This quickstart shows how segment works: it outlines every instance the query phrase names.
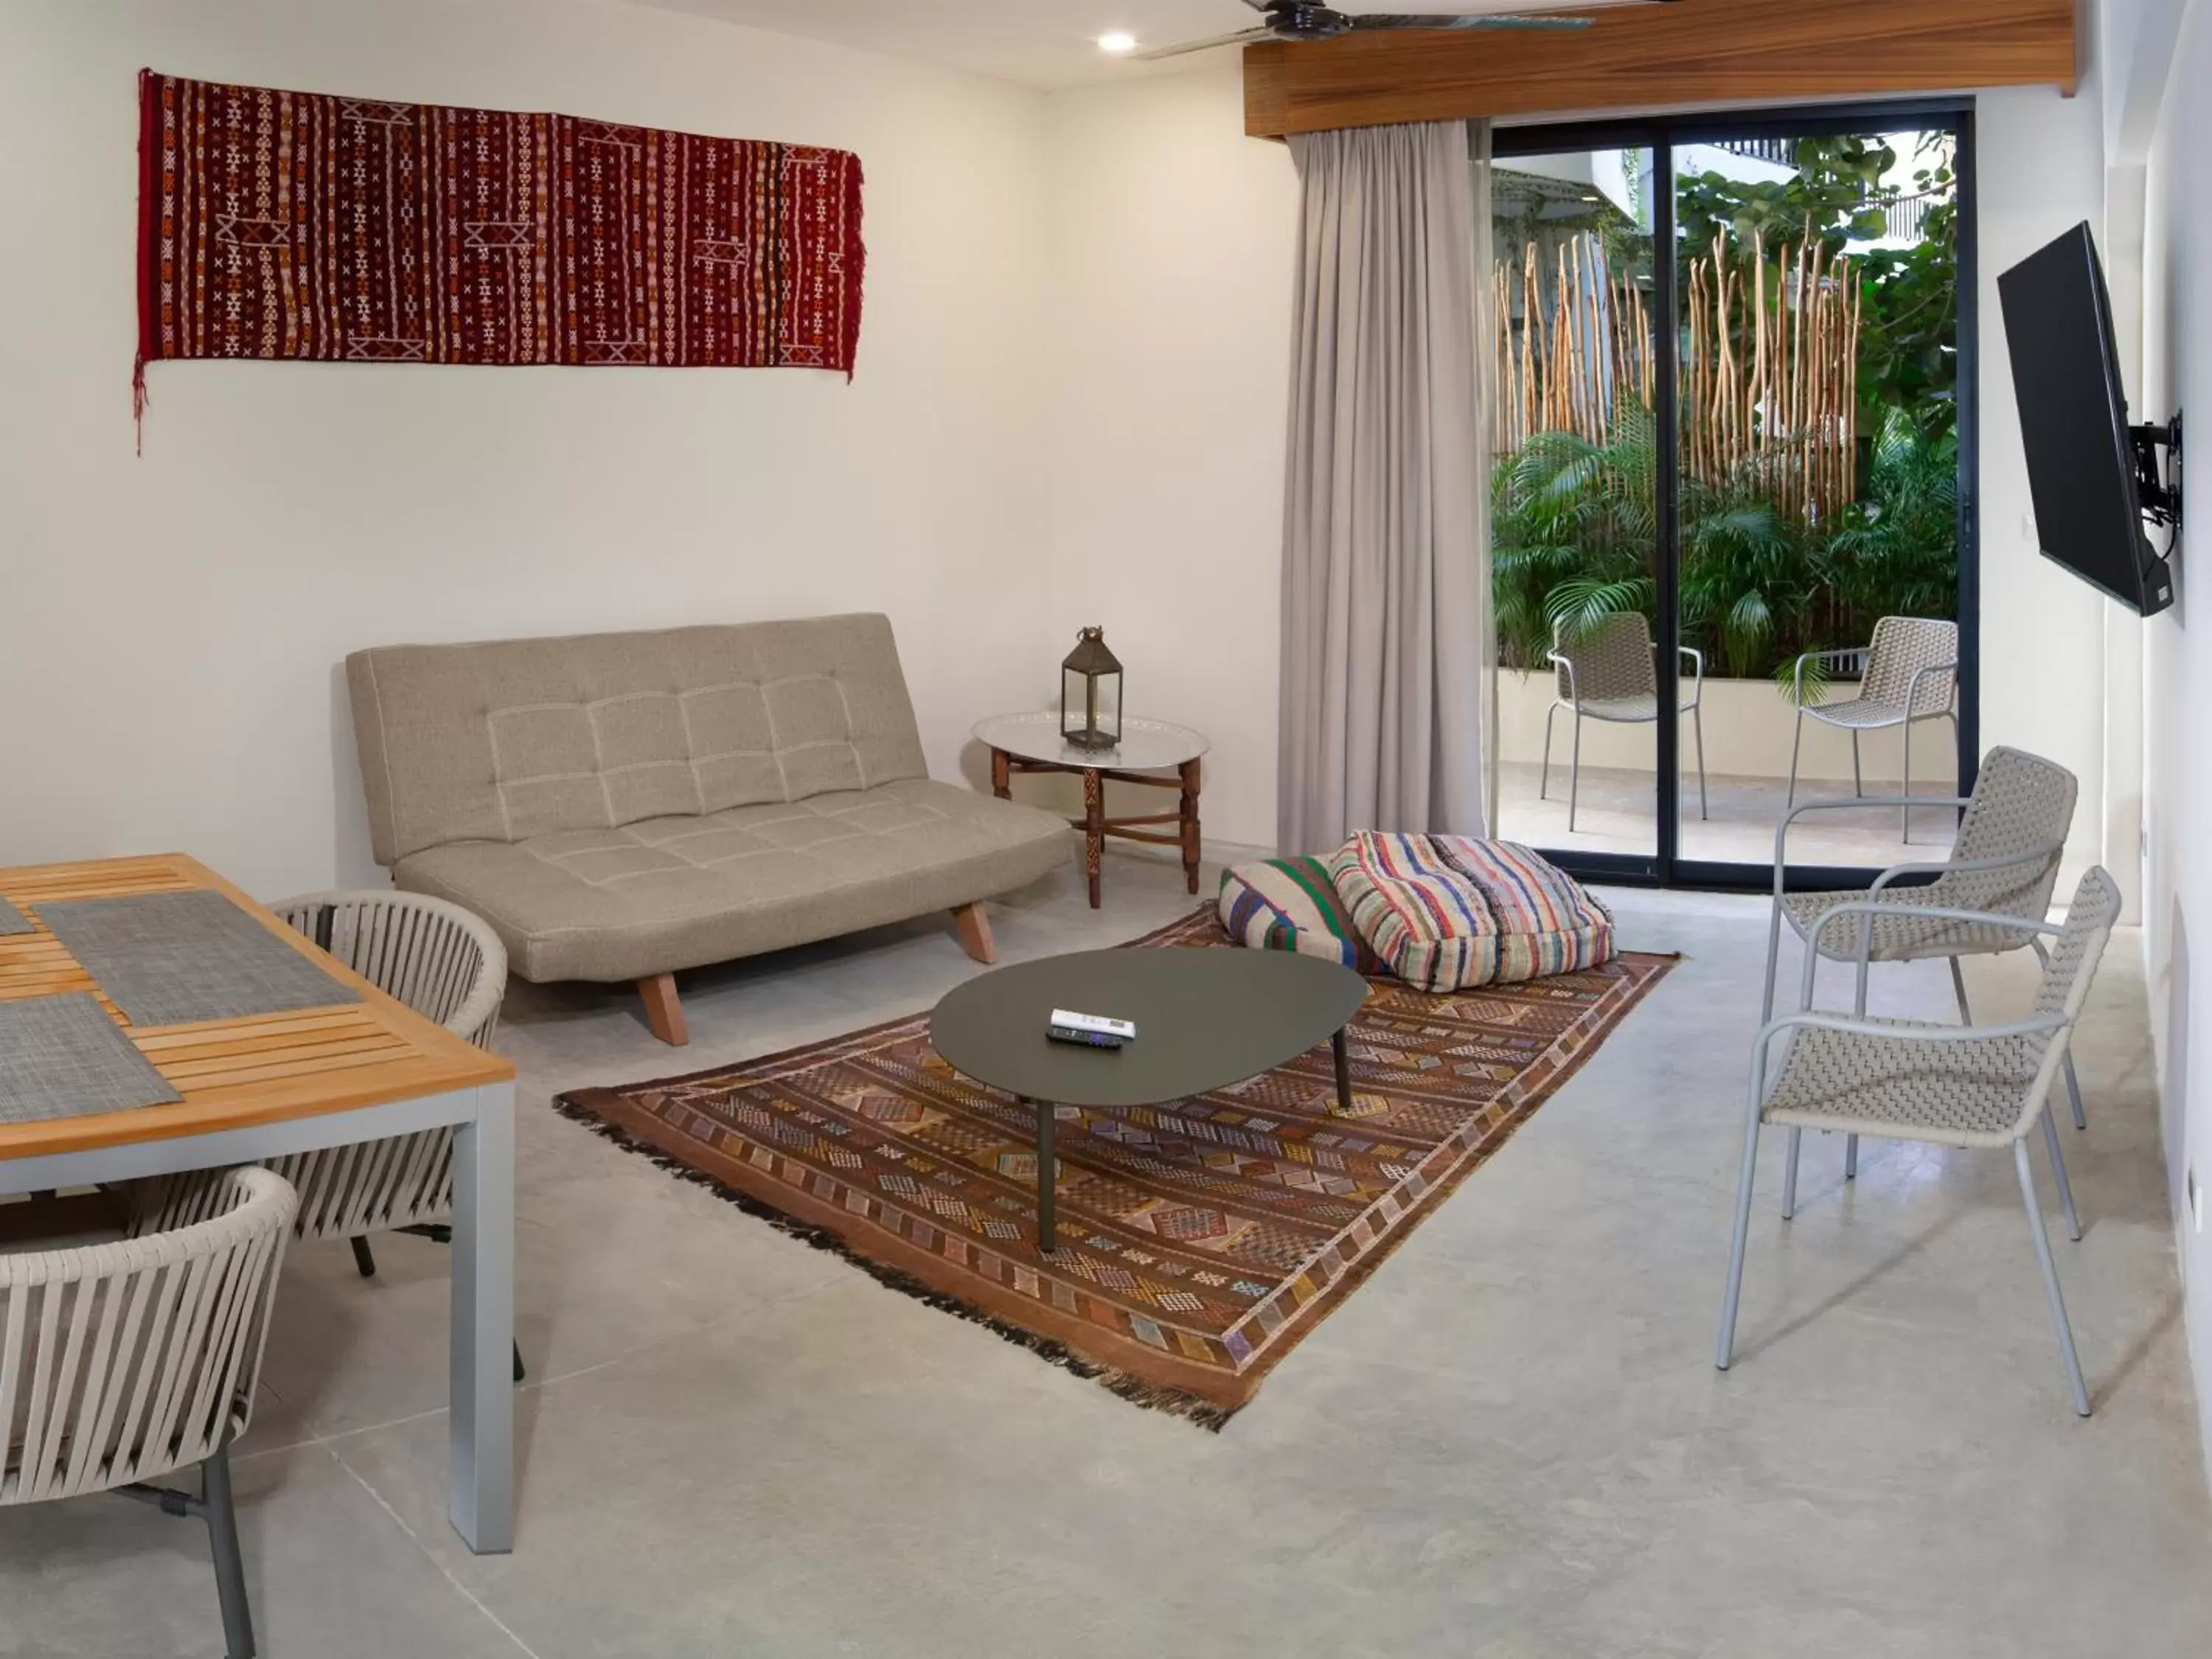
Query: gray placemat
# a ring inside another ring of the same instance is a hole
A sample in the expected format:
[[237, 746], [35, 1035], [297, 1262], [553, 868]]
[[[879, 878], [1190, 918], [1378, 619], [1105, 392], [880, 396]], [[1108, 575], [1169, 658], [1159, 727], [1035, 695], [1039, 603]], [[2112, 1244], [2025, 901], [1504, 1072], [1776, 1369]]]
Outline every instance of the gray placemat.
[[0, 936], [26, 933], [35, 931], [34, 924], [4, 897], [0, 897]]
[[135, 1048], [92, 994], [79, 994], [0, 1002], [0, 1123], [17, 1124], [176, 1102], [183, 1097]]
[[135, 1027], [161, 1026], [359, 1002], [359, 994], [333, 978], [220, 892], [199, 890], [41, 904], [40, 917]]

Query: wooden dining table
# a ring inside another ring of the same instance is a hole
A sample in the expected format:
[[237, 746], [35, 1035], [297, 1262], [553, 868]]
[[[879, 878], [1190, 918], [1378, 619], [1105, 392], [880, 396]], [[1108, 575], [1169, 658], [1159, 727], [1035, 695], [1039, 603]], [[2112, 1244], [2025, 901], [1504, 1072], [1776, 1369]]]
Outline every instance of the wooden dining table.
[[[0, 869], [0, 895], [29, 927], [0, 933], [0, 1002], [90, 992], [180, 1101], [0, 1124], [0, 1195], [64, 1189], [240, 1164], [452, 1125], [455, 1128], [451, 1311], [449, 1519], [477, 1553], [504, 1553], [512, 1547], [513, 1415], [514, 1066], [416, 1013], [346, 969], [213, 871], [180, 854]], [[323, 1006], [168, 1025], [137, 1028], [39, 915], [41, 904], [198, 890], [220, 893], [356, 997]]]

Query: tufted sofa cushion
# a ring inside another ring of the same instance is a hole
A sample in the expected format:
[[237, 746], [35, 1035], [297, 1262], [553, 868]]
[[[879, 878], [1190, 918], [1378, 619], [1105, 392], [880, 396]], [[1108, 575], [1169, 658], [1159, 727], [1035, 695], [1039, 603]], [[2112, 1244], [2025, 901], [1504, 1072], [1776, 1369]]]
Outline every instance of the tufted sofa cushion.
[[653, 818], [792, 801], [927, 776], [927, 767], [888, 618], [859, 616], [445, 646], [394, 646], [354, 653], [346, 664], [375, 857], [386, 866], [428, 848], [465, 839], [517, 842], [561, 831], [613, 829]]
[[514, 843], [474, 841], [428, 849], [403, 859], [394, 873], [401, 887], [449, 899], [488, 918], [501, 934], [516, 970], [532, 981], [573, 979], [614, 982], [780, 949], [957, 905], [1029, 882], [1067, 861], [1071, 833], [1064, 819], [945, 783], [915, 778], [869, 790], [816, 796], [799, 803], [746, 806], [707, 816], [652, 818], [613, 830], [557, 831]]

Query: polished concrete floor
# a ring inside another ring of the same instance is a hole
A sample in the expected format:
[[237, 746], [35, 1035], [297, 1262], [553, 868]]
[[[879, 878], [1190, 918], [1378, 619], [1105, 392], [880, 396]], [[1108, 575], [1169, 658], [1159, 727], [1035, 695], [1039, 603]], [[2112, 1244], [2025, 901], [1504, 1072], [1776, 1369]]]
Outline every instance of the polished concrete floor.
[[[1652, 855], [1656, 842], [1656, 775], [1650, 770], [1583, 766], [1572, 831], [1569, 830], [1569, 772], [1564, 764], [1554, 763], [1547, 789], [1540, 795], [1540, 767], [1534, 763], [1505, 763], [1499, 767], [1499, 835], [1540, 848]], [[1899, 809], [1851, 807], [1805, 815], [1791, 829], [1788, 852], [1792, 863], [1879, 870], [1902, 862], [1942, 857], [1954, 837], [1955, 812], [1939, 807], [1916, 808], [1911, 815], [1912, 842], [1905, 844]], [[1775, 829], [1789, 802], [1787, 778], [1709, 773], [1706, 781], [1706, 817], [1699, 817], [1697, 774], [1685, 772], [1681, 787], [1680, 852], [1685, 859], [1771, 866]], [[1813, 780], [1800, 786], [1796, 804], [1847, 797], [1849, 785]], [[1898, 781], [1869, 778], [1865, 793], [1889, 796], [1899, 792]], [[1936, 795], [1939, 787], [1921, 780], [1915, 793]]]
[[[1875, 1146], [1847, 1188], [1837, 1141], [1808, 1140], [1799, 1218], [1778, 1219], [1778, 1144], [1764, 1159], [1735, 1369], [1710, 1364], [1765, 930], [1755, 900], [1626, 892], [1613, 896], [1629, 946], [1685, 953], [1680, 967], [1537, 1116], [1296, 1351], [1220, 1436], [1138, 1408], [775, 1231], [548, 1111], [551, 1092], [731, 1061], [919, 1008], [975, 969], [928, 923], [686, 978], [694, 1046], [676, 1054], [653, 1042], [623, 996], [518, 988], [501, 1041], [521, 1065], [520, 1334], [533, 1376], [520, 1395], [520, 1503], [514, 1554], [472, 1559], [444, 1522], [445, 1278], [441, 1249], [410, 1238], [379, 1242], [382, 1277], [359, 1280], [342, 1243], [289, 1258], [259, 1415], [237, 1468], [252, 1595], [270, 1656], [2203, 1656], [2212, 1636], [2212, 1536], [2165, 1209], [2136, 938], [2118, 937], [2081, 1037], [2091, 1128], [2065, 1134], [2087, 1237], [2053, 1237], [2097, 1410], [2086, 1422], [2070, 1413], [2008, 1158]], [[0, 1511], [0, 1655], [206, 1655], [221, 1650], [202, 1529], [111, 1498]], [[1126, 939], [1190, 905], [1164, 866], [1116, 855], [1094, 915], [1071, 872], [993, 909], [1007, 957]], [[1880, 973], [1883, 1006], [1948, 1012], [1941, 968]], [[1969, 970], [1989, 1013], [2022, 1000], [2018, 963]]]

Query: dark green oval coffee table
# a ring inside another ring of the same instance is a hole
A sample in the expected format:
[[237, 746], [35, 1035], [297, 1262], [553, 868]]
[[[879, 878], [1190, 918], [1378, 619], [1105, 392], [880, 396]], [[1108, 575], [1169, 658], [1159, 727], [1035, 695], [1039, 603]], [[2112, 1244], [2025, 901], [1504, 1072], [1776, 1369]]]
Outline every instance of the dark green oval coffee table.
[[[1336, 963], [1290, 953], [1214, 947], [1113, 950], [1061, 956], [1000, 969], [964, 983], [941, 1000], [932, 1016], [932, 1042], [943, 1060], [973, 1079], [1017, 1096], [1036, 1112], [1040, 1249], [1055, 1249], [1054, 1124], [1057, 1105], [1108, 1109], [1161, 1103], [1239, 1083], [1281, 1066], [1327, 1039], [1333, 1042], [1340, 1104], [1352, 1105], [1345, 1030], [1364, 1002], [1369, 987], [1359, 975]], [[1138, 1036], [1116, 1051], [1053, 1042], [1045, 1033], [1053, 1009], [1130, 1020]]]

